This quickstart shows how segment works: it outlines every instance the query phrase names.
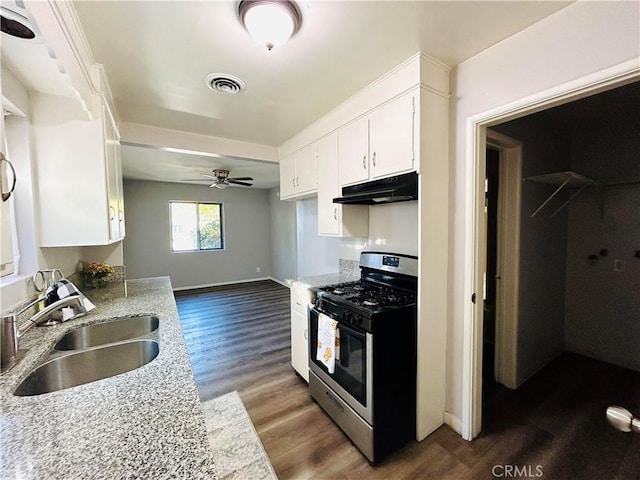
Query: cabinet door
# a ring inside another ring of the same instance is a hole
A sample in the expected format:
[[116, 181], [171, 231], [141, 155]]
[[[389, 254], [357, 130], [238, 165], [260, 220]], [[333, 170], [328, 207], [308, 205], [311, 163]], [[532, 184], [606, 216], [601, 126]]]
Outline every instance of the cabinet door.
[[340, 196], [341, 191], [339, 181], [338, 142], [338, 138], [337, 134], [333, 134], [324, 138], [318, 142], [318, 235], [339, 235], [340, 231], [340, 204], [333, 204], [333, 198]]
[[48, 161], [38, 162], [37, 200], [40, 208], [40, 246], [47, 247], [106, 245], [113, 242], [110, 237], [108, 178], [109, 173], [106, 161], [105, 127], [102, 116], [87, 122], [78, 111], [74, 100], [59, 96], [36, 94], [32, 100], [32, 123], [34, 135], [34, 148], [37, 158], [46, 158]]
[[413, 95], [406, 95], [387, 104], [374, 111], [370, 116], [369, 130], [370, 134], [370, 179], [379, 178], [402, 172], [414, 170], [414, 110]]
[[296, 156], [296, 194], [305, 194], [317, 191], [317, 184], [318, 180], [317, 175], [317, 144], [315, 143], [302, 149]]
[[280, 197], [281, 199], [294, 196], [296, 191], [295, 180], [296, 171], [295, 162], [295, 156], [291, 155], [280, 160]]
[[307, 320], [306, 316], [300, 313], [292, 307], [291, 312], [291, 363], [293, 367], [307, 382], [309, 381], [308, 364], [308, 341]]
[[119, 146], [116, 135], [115, 129], [111, 121], [110, 115], [105, 109], [103, 113], [105, 152], [105, 159], [107, 175], [107, 191], [108, 205], [109, 227], [109, 238], [114, 241], [122, 238], [120, 234], [120, 204], [119, 200], [121, 179], [120, 169], [118, 168]]
[[345, 127], [338, 132], [339, 142], [339, 176], [340, 186], [343, 186], [360, 182], [365, 181], [369, 178], [369, 130], [367, 118], [362, 118]]
[[124, 191], [123, 182], [122, 163], [120, 145], [119, 140], [116, 143], [116, 163], [117, 179], [118, 199], [117, 197], [118, 210], [119, 228], [120, 238], [125, 238], [124, 204]]

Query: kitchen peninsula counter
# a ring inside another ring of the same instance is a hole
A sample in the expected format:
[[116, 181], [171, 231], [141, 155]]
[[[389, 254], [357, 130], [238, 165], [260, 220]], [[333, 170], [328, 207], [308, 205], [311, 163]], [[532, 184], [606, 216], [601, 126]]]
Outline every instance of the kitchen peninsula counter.
[[[127, 296], [108, 294], [114, 287], [84, 292], [97, 307], [83, 317], [50, 327], [32, 327], [20, 340], [20, 350], [25, 350], [25, 355], [14, 368], [0, 378], [0, 479], [101, 479], [130, 478], [161, 479], [168, 478], [211, 479], [217, 477], [214, 457], [208, 443], [203, 416], [169, 278], [156, 278], [127, 281]], [[71, 388], [36, 396], [19, 397], [12, 394], [22, 379], [46, 356], [48, 351], [60, 337], [72, 328], [124, 316], [152, 314], [159, 317], [159, 354], [153, 361], [127, 373]]]

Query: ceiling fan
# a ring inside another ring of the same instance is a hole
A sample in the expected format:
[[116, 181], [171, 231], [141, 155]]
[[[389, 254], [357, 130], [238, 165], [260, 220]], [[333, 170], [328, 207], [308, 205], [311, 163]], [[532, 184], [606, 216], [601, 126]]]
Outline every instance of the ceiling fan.
[[217, 187], [215, 188], [223, 189], [232, 184], [250, 187], [254, 184], [245, 182], [247, 181], [253, 181], [253, 177], [229, 177], [229, 170], [217, 169], [212, 170], [213, 174], [201, 174], [202, 176], [208, 178], [188, 179], [184, 179], [181, 181], [212, 181], [210, 187]]

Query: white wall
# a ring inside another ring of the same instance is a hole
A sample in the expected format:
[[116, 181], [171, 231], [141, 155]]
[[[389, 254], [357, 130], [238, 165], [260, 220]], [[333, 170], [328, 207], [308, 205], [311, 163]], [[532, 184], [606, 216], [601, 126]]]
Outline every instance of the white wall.
[[297, 220], [297, 278], [338, 272], [340, 238], [322, 236], [318, 236], [318, 214], [317, 197], [296, 202]]
[[[127, 231], [123, 247], [127, 278], [139, 278], [169, 275], [174, 288], [194, 287], [270, 277], [270, 232], [269, 191], [254, 189], [228, 188], [223, 190], [195, 185], [128, 180], [124, 182], [126, 227]], [[170, 231], [169, 202], [173, 200], [222, 202], [225, 247], [223, 251], [170, 253]]]
[[82, 258], [82, 247], [39, 248], [39, 229], [35, 177], [38, 162], [47, 162], [48, 158], [38, 158], [32, 148], [34, 132], [30, 120], [31, 109], [29, 93], [5, 65], [2, 65], [2, 104], [16, 114], [6, 118], [6, 132], [8, 147], [8, 156], [14, 165], [18, 179], [13, 197], [16, 211], [16, 226], [19, 243], [20, 260], [14, 276], [3, 278], [0, 282], [0, 311], [6, 310], [36, 294], [30, 279], [38, 269], [49, 268], [59, 268], [66, 277], [75, 272], [77, 264]]
[[282, 282], [288, 279], [296, 279], [296, 264], [297, 256], [296, 252], [297, 236], [296, 203], [289, 201], [281, 201], [279, 197], [279, 188], [275, 188], [269, 191], [269, 202], [271, 227], [270, 231], [271, 261], [271, 276], [276, 279]]
[[369, 236], [363, 250], [408, 254], [418, 256], [418, 201], [411, 201], [378, 205], [369, 207]]
[[297, 244], [298, 278], [329, 273], [337, 272], [339, 267], [339, 258], [359, 261], [361, 251], [377, 251], [418, 255], [418, 203], [414, 201], [369, 206], [369, 238], [342, 238], [317, 236], [317, 198], [311, 198], [297, 202], [298, 239]]
[[[567, 266], [567, 283], [565, 333], [566, 349], [640, 372], [640, 266], [640, 258], [633, 256], [640, 247], [640, 184], [608, 187], [600, 194], [594, 191], [576, 198], [570, 206]], [[640, 180], [640, 105], [630, 105], [625, 116], [577, 124], [573, 130], [572, 143], [572, 169], [606, 183]], [[616, 271], [614, 267], [616, 259], [625, 263], [623, 271]], [[608, 249], [608, 256], [599, 256], [600, 249]], [[588, 261], [589, 255], [597, 255], [597, 261]]]
[[469, 118], [519, 102], [523, 103], [543, 92], [627, 61], [639, 59], [640, 51], [639, 3], [635, 2], [577, 2], [462, 63], [452, 73], [451, 130], [451, 215], [450, 224], [451, 234], [449, 320], [447, 352], [447, 411], [460, 419], [464, 418], [462, 401], [464, 380], [463, 369], [464, 308], [469, 300], [465, 297], [465, 260], [469, 255], [467, 239], [472, 235], [466, 213], [468, 171], [475, 167], [467, 151], [472, 148], [467, 130]]

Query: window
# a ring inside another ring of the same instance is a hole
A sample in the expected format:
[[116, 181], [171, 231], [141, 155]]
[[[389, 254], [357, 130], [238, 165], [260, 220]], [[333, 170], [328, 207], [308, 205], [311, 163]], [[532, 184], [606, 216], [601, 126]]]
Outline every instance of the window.
[[218, 203], [184, 202], [170, 202], [171, 226], [171, 252], [221, 250], [224, 248], [222, 213], [222, 204]]

